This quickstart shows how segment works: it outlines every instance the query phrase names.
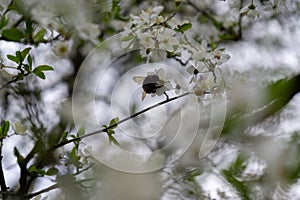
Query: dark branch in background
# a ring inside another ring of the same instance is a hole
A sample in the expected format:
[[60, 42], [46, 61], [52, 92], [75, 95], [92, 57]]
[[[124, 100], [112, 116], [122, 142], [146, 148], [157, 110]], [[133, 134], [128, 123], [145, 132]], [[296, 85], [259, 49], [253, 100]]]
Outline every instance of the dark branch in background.
[[[242, 39], [242, 13], [240, 13], [239, 15], [238, 28], [239, 26], [238, 33], [239, 39]], [[240, 0], [240, 5], [239, 9], [240, 11], [243, 7], [243, 1], [245, 0]]]
[[144, 113], [159, 106], [163, 105], [167, 103], [183, 97], [192, 93], [188, 92], [186, 92], [186, 93], [176, 96], [172, 98], [167, 99], [163, 101], [153, 105], [142, 110], [121, 120], [118, 123], [114, 124], [111, 125], [105, 128], [89, 133], [86, 134], [82, 136], [65, 141], [59, 143], [50, 148], [49, 151], [51, 151], [58, 148], [70, 143], [81, 140], [82, 139], [102, 132], [106, 132], [110, 129], [123, 123]]
[[0, 39], [0, 40], [8, 42], [20, 43], [26, 45], [39, 45], [37, 44], [41, 43], [45, 44], [53, 42], [57, 40], [62, 36], [60, 34], [52, 38], [36, 42], [32, 41], [29, 41], [29, 42], [25, 40], [26, 41], [19, 40], [21, 41], [16, 41], [5, 38], [1, 36]]
[[43, 193], [48, 192], [59, 187], [59, 184], [57, 183], [55, 184], [54, 184], [37, 192], [29, 194], [26, 196], [25, 197], [26, 199], [30, 199], [35, 196], [39, 195]]
[[[190, 0], [186, 0], [186, 4], [190, 6], [196, 11], [201, 14], [205, 17], [219, 30], [221, 34], [219, 36], [220, 41], [226, 41], [231, 40], [236, 41], [241, 39], [240, 35], [241, 29], [238, 30], [238, 33], [236, 33], [236, 32], [232, 26], [228, 27], [224, 27], [223, 23], [217, 20], [213, 15], [215, 15], [215, 13], [211, 10], [206, 8], [204, 11], [204, 9], [200, 9], [195, 3]], [[244, 0], [240, 0], [242, 1]], [[239, 20], [241, 20], [240, 18]], [[240, 17], [241, 19], [241, 16]]]

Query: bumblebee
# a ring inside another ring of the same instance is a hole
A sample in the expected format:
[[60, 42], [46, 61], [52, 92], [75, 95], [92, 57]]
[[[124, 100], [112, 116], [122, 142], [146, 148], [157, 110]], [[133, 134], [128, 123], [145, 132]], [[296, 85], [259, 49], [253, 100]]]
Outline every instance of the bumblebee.
[[133, 79], [136, 83], [141, 84], [142, 84], [143, 91], [142, 96], [142, 102], [147, 94], [154, 94], [158, 91], [156, 90], [164, 87], [164, 81], [159, 79], [159, 76], [155, 75], [149, 75], [145, 77], [141, 76], [137, 76], [133, 77]]

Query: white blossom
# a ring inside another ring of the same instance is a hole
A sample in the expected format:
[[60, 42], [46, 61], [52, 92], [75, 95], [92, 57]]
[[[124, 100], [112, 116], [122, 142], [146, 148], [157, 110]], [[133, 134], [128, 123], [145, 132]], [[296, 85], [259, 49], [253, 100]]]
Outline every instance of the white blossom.
[[176, 84], [174, 90], [175, 88], [175, 93], [178, 94], [182, 91], [188, 91], [188, 87], [186, 83], [181, 79], [180, 78], [176, 78], [174, 79], [175, 83]]
[[218, 65], [220, 65], [226, 62], [230, 59], [230, 55], [225, 53], [224, 54], [224, 49], [217, 49], [213, 52], [212, 56], [212, 60]]
[[259, 13], [255, 5], [253, 4], [249, 4], [251, 5], [247, 5], [240, 10], [240, 13], [245, 16], [248, 16], [250, 18], [254, 18], [259, 17], [260, 14]]
[[179, 45], [178, 39], [175, 36], [176, 32], [171, 29], [164, 29], [158, 34], [157, 38], [159, 46], [159, 48], [167, 51], [172, 52], [174, 51], [174, 47]]
[[68, 44], [64, 41], [56, 41], [53, 46], [52, 49], [55, 54], [56, 55], [60, 57], [64, 57], [67, 54], [68, 50]]
[[144, 32], [146, 33], [137, 33], [137, 37], [139, 40], [139, 42], [142, 46], [143, 47], [146, 49], [151, 48], [149, 49], [154, 49], [155, 47], [155, 40], [153, 38], [152, 34], [148, 32]]
[[26, 132], [27, 128], [27, 127], [23, 125], [19, 120], [18, 122], [16, 122], [13, 126], [14, 131], [18, 134], [24, 134]]
[[82, 24], [77, 26], [76, 29], [78, 33], [78, 35], [81, 39], [93, 42], [95, 44], [99, 43], [98, 42], [98, 37], [100, 34], [100, 30], [97, 24], [91, 23], [85, 22], [87, 23], [82, 23]]

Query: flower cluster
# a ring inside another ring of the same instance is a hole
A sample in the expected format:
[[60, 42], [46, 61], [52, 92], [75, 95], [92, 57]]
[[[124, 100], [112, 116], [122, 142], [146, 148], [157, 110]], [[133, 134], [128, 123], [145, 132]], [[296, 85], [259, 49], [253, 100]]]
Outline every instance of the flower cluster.
[[173, 58], [178, 61], [184, 66], [188, 64], [186, 68], [187, 71], [191, 76], [189, 87], [180, 80], [174, 80], [174, 87], [171, 85], [169, 80], [165, 80], [162, 73], [164, 71], [161, 69], [150, 72], [144, 77], [137, 76], [133, 78], [135, 82], [142, 85], [144, 91], [142, 97], [143, 100], [147, 94], [158, 95], [166, 94], [165, 92], [170, 89], [175, 89], [175, 93], [179, 93], [181, 91], [186, 91], [190, 88], [198, 92], [199, 96], [205, 93], [206, 90], [210, 90], [210, 88], [203, 87], [205, 81], [203, 76], [199, 74], [211, 73], [215, 83], [217, 79], [214, 70], [215, 72], [216, 67], [221, 65], [229, 60], [230, 56], [226, 54], [224, 49], [220, 48], [212, 48], [207, 44], [206, 40], [202, 40], [200, 44], [187, 36], [184, 32], [193, 26], [187, 21], [176, 22], [175, 16], [166, 17], [161, 15], [164, 8], [160, 6], [144, 11], [138, 16], [131, 14], [131, 18], [125, 29], [128, 30], [128, 34], [122, 38], [122, 47], [130, 49], [135, 45], [139, 46], [141, 50], [140, 53], [142, 57], [147, 58], [147, 63], [157, 55], [163, 58]]

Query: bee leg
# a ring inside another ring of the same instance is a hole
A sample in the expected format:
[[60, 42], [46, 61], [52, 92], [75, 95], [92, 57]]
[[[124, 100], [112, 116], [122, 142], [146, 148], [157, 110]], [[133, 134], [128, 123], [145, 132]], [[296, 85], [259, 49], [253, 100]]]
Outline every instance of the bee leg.
[[165, 91], [164, 94], [165, 94], [167, 99], [165, 100], [169, 100], [169, 97]]

